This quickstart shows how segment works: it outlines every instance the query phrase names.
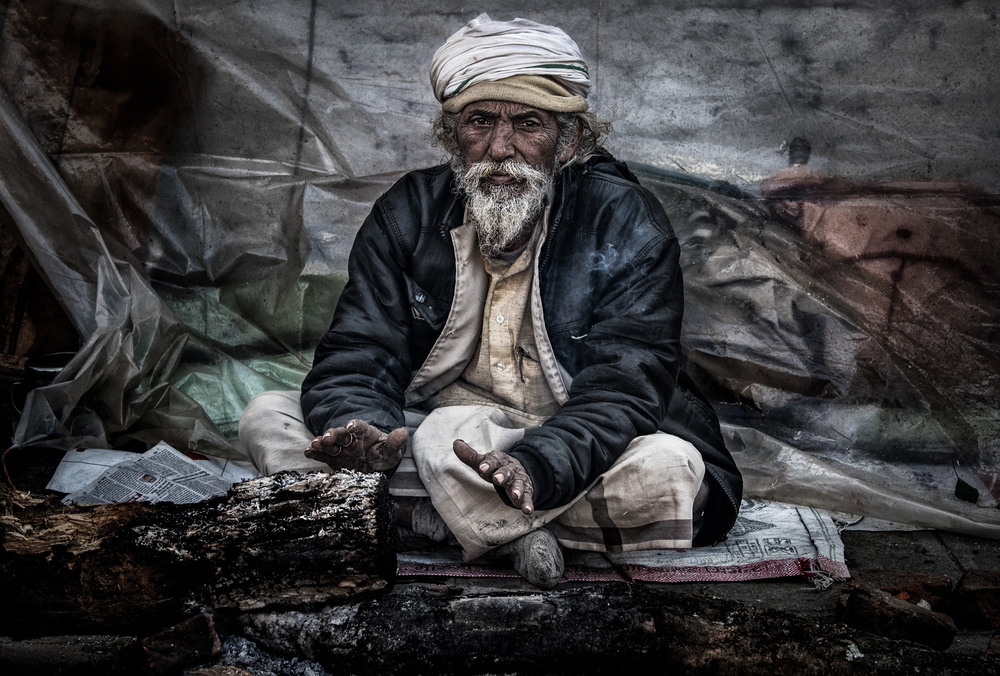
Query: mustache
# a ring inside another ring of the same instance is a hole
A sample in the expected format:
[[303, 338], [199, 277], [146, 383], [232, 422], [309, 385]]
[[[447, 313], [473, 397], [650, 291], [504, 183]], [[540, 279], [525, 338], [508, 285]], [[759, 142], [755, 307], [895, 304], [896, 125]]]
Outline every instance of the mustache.
[[[463, 197], [476, 227], [481, 251], [488, 258], [496, 257], [519, 236], [543, 208], [546, 196], [552, 185], [554, 173], [536, 169], [527, 164], [508, 160], [500, 161], [484, 160], [459, 171], [456, 167], [455, 182], [456, 192]], [[501, 184], [484, 184], [483, 180], [492, 174], [504, 174], [511, 177], [513, 181]]]
[[525, 163], [508, 160], [500, 161], [484, 160], [467, 167], [464, 172], [466, 180], [480, 180], [494, 174], [505, 174], [518, 181], [534, 182], [543, 181], [548, 177], [548, 173], [537, 169]]

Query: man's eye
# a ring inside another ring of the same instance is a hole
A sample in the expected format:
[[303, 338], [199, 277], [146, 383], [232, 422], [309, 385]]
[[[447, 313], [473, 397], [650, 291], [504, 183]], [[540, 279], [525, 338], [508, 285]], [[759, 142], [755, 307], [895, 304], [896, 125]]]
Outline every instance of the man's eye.
[[521, 122], [521, 126], [527, 128], [534, 128], [540, 126], [538, 122], [534, 120], [525, 120]]

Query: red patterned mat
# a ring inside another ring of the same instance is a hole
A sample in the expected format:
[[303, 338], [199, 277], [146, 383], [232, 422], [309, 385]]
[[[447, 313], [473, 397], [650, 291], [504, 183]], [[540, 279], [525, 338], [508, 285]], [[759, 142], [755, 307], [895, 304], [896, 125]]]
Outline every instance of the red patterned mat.
[[[781, 503], [747, 500], [742, 505], [740, 516], [726, 541], [718, 545], [684, 550], [660, 550], [615, 554], [567, 551], [564, 581], [636, 581], [669, 582], [746, 581], [790, 577], [806, 577], [820, 583], [827, 579], [851, 577], [844, 559], [843, 545], [833, 519], [823, 510]], [[438, 549], [398, 553], [398, 574], [405, 577], [431, 576], [517, 578], [518, 574], [502, 562], [486, 561], [463, 562], [459, 548], [443, 547]]]

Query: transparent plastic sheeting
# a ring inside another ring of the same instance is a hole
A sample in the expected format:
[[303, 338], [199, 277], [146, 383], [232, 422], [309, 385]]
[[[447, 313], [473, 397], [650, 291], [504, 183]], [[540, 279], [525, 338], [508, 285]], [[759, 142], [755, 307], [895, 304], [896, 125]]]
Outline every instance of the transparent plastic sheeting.
[[[592, 100], [599, 112], [619, 116], [613, 148], [663, 202], [682, 244], [687, 304], [683, 340], [688, 368], [715, 403], [751, 497], [780, 500], [893, 521], [994, 537], [1000, 535], [996, 472], [999, 435], [997, 200], [982, 185], [995, 186], [999, 162], [986, 139], [998, 129], [993, 75], [997, 44], [981, 28], [990, 21], [987, 3], [879, 7], [716, 9], [680, 2], [670, 9], [637, 4], [629, 13], [586, 2], [572, 5], [533, 3], [498, 19], [520, 15], [560, 25], [577, 38], [597, 74]], [[240, 457], [235, 427], [246, 401], [259, 391], [298, 387], [343, 286], [349, 245], [372, 203], [404, 170], [441, 161], [429, 142], [429, 122], [436, 109], [425, 77], [435, 47], [476, 11], [459, 18], [439, 1], [399, 11], [375, 2], [364, 17], [320, 4], [149, 2], [6, 3], [0, 34], [0, 197], [30, 254], [82, 337], [82, 348], [55, 384], [32, 392], [13, 439], [18, 446], [68, 448], [159, 442], [225, 457]], [[790, 170], [777, 148], [793, 135], [810, 137], [813, 165]], [[910, 57], [923, 57], [919, 78]]]

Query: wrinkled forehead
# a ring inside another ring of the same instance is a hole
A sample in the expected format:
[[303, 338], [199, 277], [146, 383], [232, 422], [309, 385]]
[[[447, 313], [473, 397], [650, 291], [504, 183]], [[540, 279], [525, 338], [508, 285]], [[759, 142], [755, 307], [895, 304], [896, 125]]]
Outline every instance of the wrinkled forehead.
[[465, 121], [475, 116], [482, 116], [516, 120], [534, 117], [554, 124], [556, 120], [556, 113], [542, 108], [514, 101], [498, 100], [483, 100], [471, 103], [465, 106], [459, 114], [459, 119]]

